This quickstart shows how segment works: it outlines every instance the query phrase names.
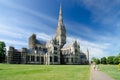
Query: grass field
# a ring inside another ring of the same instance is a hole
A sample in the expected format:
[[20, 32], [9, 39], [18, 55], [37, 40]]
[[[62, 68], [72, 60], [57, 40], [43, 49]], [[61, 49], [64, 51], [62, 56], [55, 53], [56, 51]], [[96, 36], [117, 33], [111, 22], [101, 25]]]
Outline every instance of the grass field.
[[0, 64], [0, 80], [89, 80], [90, 74], [90, 69], [89, 65], [22, 65], [6, 64]]
[[99, 65], [100, 70], [106, 73], [110, 76], [116, 80], [120, 80], [120, 71], [118, 71], [118, 65]]

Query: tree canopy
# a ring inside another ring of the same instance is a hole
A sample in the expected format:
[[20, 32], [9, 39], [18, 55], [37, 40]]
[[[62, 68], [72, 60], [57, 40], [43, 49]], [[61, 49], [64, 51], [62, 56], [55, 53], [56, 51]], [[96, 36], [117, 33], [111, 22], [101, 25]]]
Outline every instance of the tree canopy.
[[5, 47], [5, 43], [0, 41], [0, 63], [4, 61], [5, 59], [5, 54], [6, 50]]
[[114, 60], [115, 56], [109, 56], [107, 59], [107, 63], [109, 64], [113, 64], [113, 58]]
[[94, 62], [97, 64], [100, 64], [100, 60], [97, 58], [93, 57], [92, 60]]
[[106, 59], [107, 61], [106, 57], [102, 57], [104, 58], [101, 58], [101, 64], [106, 64]]

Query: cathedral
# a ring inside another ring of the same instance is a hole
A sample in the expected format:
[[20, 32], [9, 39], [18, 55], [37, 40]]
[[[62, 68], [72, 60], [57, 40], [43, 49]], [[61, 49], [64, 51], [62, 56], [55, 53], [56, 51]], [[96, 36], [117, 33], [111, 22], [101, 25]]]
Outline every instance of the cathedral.
[[62, 7], [60, 6], [59, 16], [58, 21], [56, 32], [56, 34], [54, 38], [48, 42], [42, 40], [38, 40], [36, 36], [36, 34], [32, 34], [29, 38], [29, 49], [25, 48], [23, 48], [20, 50], [16, 49], [13, 47], [9, 47], [7, 59], [7, 63], [16, 64], [44, 64], [48, 65], [55, 64], [88, 64], [89, 62], [89, 53], [88, 49], [85, 53], [80, 50], [80, 46], [78, 42], [76, 41], [75, 41], [70, 45], [66, 45], [66, 29], [63, 22], [62, 11]]

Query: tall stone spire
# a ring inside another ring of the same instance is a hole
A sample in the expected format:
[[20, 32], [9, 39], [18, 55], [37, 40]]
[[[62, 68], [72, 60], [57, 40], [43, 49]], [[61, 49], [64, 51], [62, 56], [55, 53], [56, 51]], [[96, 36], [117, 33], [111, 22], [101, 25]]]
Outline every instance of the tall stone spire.
[[62, 14], [62, 7], [60, 3], [60, 8], [59, 15], [58, 26], [59, 24], [63, 25], [63, 21]]
[[56, 32], [56, 36], [55, 37], [57, 41], [59, 44], [60, 48], [62, 48], [66, 42], [66, 31], [65, 27], [63, 23], [62, 11], [62, 7], [60, 3], [60, 7], [59, 14], [58, 23]]
[[89, 48], [88, 50], [87, 48], [86, 57], [89, 63]]

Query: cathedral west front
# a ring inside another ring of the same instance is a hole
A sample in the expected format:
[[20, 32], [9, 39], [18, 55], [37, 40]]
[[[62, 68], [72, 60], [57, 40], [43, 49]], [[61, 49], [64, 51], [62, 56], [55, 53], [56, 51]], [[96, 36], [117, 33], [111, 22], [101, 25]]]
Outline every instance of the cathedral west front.
[[32, 34], [29, 38], [29, 49], [25, 48], [23, 48], [20, 50], [16, 49], [13, 47], [9, 47], [7, 59], [7, 63], [18, 64], [44, 64], [48, 65], [53, 64], [88, 64], [89, 62], [89, 53], [88, 49], [85, 53], [80, 50], [80, 46], [78, 42], [76, 41], [74, 41], [71, 45], [67, 45], [66, 47], [66, 30], [65, 26], [63, 22], [62, 11], [62, 7], [60, 6], [59, 16], [58, 21], [56, 32], [56, 34], [54, 38], [48, 42], [40, 40], [38, 40], [36, 34]]

